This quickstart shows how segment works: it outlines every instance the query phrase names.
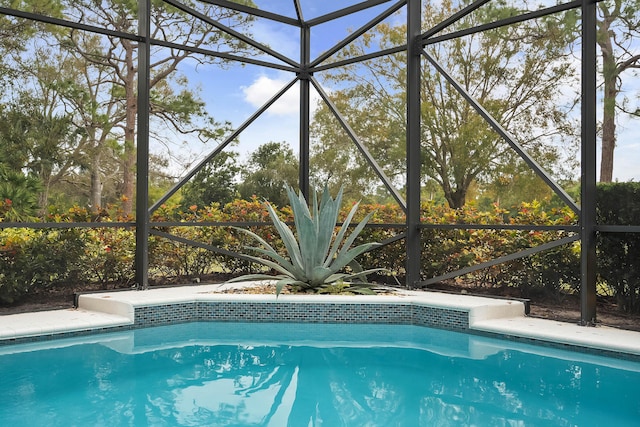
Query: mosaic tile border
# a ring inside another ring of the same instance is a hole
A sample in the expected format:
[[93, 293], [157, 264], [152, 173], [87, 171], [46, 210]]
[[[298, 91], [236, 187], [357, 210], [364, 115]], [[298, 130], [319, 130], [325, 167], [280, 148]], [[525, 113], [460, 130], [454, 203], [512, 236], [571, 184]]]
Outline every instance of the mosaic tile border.
[[433, 327], [450, 330], [469, 331], [469, 311], [408, 304], [391, 304], [387, 303], [365, 304], [352, 303], [270, 302], [210, 301], [199, 301], [186, 303], [136, 307], [134, 322], [135, 327], [140, 327], [190, 321], [298, 322], [309, 323], [363, 323], [408, 324]]

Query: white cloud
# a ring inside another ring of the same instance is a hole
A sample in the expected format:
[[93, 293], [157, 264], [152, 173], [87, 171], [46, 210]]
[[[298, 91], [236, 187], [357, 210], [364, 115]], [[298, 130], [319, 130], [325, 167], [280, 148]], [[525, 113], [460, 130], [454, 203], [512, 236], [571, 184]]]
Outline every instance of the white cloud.
[[[259, 76], [249, 87], [241, 87], [244, 94], [244, 100], [254, 107], [258, 108], [262, 106], [288, 83], [285, 79], [273, 79], [266, 76]], [[291, 88], [269, 108], [268, 113], [273, 115], [284, 116], [297, 114], [299, 110], [299, 93], [298, 84]]]
[[[279, 53], [286, 56], [295, 61], [298, 61], [300, 54], [299, 39], [300, 29], [283, 24], [278, 25], [270, 22], [256, 21], [251, 25], [251, 31], [254, 40], [269, 47]], [[281, 62], [265, 54], [264, 59], [274, 62]]]
[[[242, 87], [245, 102], [250, 103], [254, 108], [259, 108], [262, 106], [286, 85], [290, 81], [279, 78], [273, 78], [263, 75], [255, 80], [249, 87]], [[296, 116], [299, 112], [299, 84], [297, 83], [284, 94], [267, 110], [267, 114], [278, 116]], [[312, 112], [316, 107], [319, 96], [313, 89], [311, 92], [311, 106]]]

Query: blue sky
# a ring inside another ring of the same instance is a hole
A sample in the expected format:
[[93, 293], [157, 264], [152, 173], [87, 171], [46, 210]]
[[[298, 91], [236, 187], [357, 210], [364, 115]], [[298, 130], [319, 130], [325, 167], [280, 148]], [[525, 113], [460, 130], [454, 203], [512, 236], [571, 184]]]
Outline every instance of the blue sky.
[[[189, 77], [190, 84], [199, 87], [209, 113], [219, 121], [230, 121], [234, 127], [239, 126], [276, 93], [295, 77], [294, 73], [247, 64], [229, 64], [225, 69], [199, 66], [194, 69], [192, 63], [180, 71]], [[272, 141], [286, 141], [297, 151], [299, 136], [299, 91], [297, 84], [240, 135], [240, 145], [232, 148], [244, 157], [260, 145]], [[311, 31], [311, 41], [312, 59], [347, 36], [350, 30], [358, 28], [389, 7], [390, 2], [329, 23], [314, 26]], [[257, 19], [250, 28], [255, 40], [298, 62], [300, 54], [300, 31], [297, 27], [264, 19]], [[302, 0], [304, 19], [311, 19], [360, 2], [331, 0], [322, 1]], [[293, 1], [277, 0], [254, 0], [259, 8], [291, 17], [296, 17]], [[215, 145], [190, 142], [185, 147], [196, 153], [208, 153]], [[280, 60], [264, 55], [261, 59], [280, 64]], [[315, 91], [312, 95], [312, 106], [319, 98]]]
[[[213, 67], [182, 70], [189, 78], [191, 83], [199, 86], [210, 113], [219, 121], [230, 121], [235, 128], [241, 124], [294, 77], [292, 73], [251, 65], [234, 64], [223, 70]], [[297, 151], [299, 127], [298, 120], [298, 94], [297, 85], [240, 135], [240, 145], [231, 148], [241, 153], [242, 158], [262, 144], [272, 141], [286, 141]], [[614, 178], [623, 181], [631, 180], [640, 181], [640, 127], [637, 120], [621, 119], [619, 125], [619, 137], [614, 166]], [[325, 50], [344, 38], [352, 30], [359, 27], [394, 3], [390, 2], [354, 15], [314, 27], [311, 32], [312, 59]], [[297, 61], [299, 57], [299, 31], [296, 27], [259, 18], [253, 25], [251, 30], [257, 40], [266, 44], [278, 52]], [[322, 0], [301, 0], [304, 18], [308, 20], [360, 2], [356, 1]], [[253, 0], [259, 8], [295, 18], [293, 0]], [[215, 145], [190, 142], [183, 145], [192, 157], [209, 152]], [[640, 79], [625, 75], [625, 93], [633, 99], [640, 91]], [[389, 19], [402, 20], [401, 15]], [[312, 104], [319, 98], [315, 95]], [[270, 61], [279, 63], [278, 59]]]

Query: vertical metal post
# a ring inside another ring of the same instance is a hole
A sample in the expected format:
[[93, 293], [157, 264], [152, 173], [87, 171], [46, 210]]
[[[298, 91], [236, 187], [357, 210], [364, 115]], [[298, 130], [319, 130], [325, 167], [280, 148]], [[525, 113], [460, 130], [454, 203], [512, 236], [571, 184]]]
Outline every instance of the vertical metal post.
[[420, 279], [421, 251], [420, 225], [421, 161], [420, 137], [421, 129], [421, 48], [421, 0], [407, 0], [407, 117], [406, 140], [407, 191], [406, 242], [406, 287], [413, 287]]
[[149, 223], [148, 192], [149, 158], [149, 110], [150, 90], [149, 86], [150, 74], [150, 20], [151, 4], [150, 0], [140, 0], [138, 6], [139, 34], [143, 41], [138, 42], [138, 82], [137, 105], [137, 137], [136, 202], [136, 240], [135, 267], [136, 283], [139, 289], [144, 289], [148, 287], [148, 259]]
[[300, 96], [300, 136], [299, 159], [299, 186], [300, 190], [307, 200], [309, 200], [310, 190], [309, 178], [310, 162], [310, 84], [309, 77], [310, 49], [310, 26], [303, 24], [301, 27], [301, 47], [300, 56], [301, 70], [299, 74]]
[[581, 215], [580, 219], [581, 247], [581, 326], [595, 325], [596, 315], [596, 238], [595, 234], [596, 216], [596, 72], [596, 0], [582, 0], [582, 80], [581, 119], [582, 123], [581, 134]]

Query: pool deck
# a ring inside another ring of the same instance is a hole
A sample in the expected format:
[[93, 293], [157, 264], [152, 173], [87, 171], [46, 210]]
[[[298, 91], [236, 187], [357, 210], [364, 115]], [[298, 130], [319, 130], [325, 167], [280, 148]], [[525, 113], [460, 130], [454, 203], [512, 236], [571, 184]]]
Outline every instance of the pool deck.
[[[574, 324], [525, 316], [523, 303], [518, 301], [424, 291], [413, 291], [399, 290], [395, 293], [370, 296], [297, 295], [281, 295], [277, 301], [324, 302], [336, 302], [365, 304], [382, 303], [412, 304], [469, 311], [469, 329], [474, 332], [601, 350], [638, 356], [640, 352], [640, 332], [631, 331], [602, 326], [592, 327], [582, 327]], [[132, 326], [134, 322], [134, 311], [137, 307], [200, 301], [276, 301], [275, 295], [231, 293], [220, 293], [230, 286], [217, 284], [154, 289], [142, 291], [124, 291], [84, 294], [79, 297], [78, 308], [0, 316], [0, 340], [14, 340], [20, 338], [74, 332], [90, 331]]]

